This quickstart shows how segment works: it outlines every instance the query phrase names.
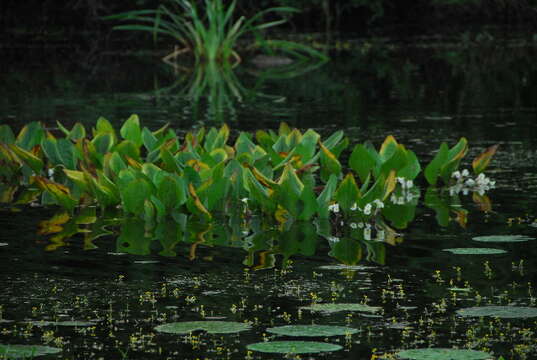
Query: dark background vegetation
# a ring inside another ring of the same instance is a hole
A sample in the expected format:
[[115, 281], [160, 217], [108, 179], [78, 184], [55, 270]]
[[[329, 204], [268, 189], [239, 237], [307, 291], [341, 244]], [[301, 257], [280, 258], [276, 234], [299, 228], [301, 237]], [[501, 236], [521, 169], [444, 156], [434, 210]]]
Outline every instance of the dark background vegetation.
[[[239, 14], [249, 16], [267, 7], [284, 5], [298, 8], [302, 11], [289, 18], [286, 31], [361, 36], [387, 33], [409, 35], [438, 31], [451, 31], [459, 27], [487, 25], [518, 26], [537, 28], [537, 0], [238, 0]], [[163, 1], [147, 0], [119, 1], [95, 0], [71, 0], [67, 1], [51, 0], [1, 0], [0, 5], [0, 40], [3, 45], [15, 42], [51, 42], [74, 41], [82, 45], [97, 39], [103, 40], [109, 33], [113, 23], [102, 20], [103, 16], [136, 9], [154, 9]]]

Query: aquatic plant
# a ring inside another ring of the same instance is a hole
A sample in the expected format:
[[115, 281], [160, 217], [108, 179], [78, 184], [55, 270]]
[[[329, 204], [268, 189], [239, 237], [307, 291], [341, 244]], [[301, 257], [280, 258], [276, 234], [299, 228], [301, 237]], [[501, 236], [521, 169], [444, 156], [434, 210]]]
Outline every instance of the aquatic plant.
[[29, 359], [42, 356], [56, 354], [60, 353], [63, 349], [52, 347], [37, 345], [0, 344], [0, 358], [5, 359]]
[[418, 360], [485, 360], [493, 358], [491, 354], [481, 351], [462, 349], [434, 348], [425, 348], [421, 349], [413, 349], [401, 351], [396, 354], [399, 359]]
[[309, 341], [268, 341], [248, 345], [247, 349], [260, 352], [268, 353], [291, 354], [304, 354], [339, 351], [343, 348], [339, 345], [329, 343]]
[[156, 331], [165, 333], [176, 334], [187, 334], [196, 331], [202, 330], [212, 334], [223, 334], [236, 333], [247, 330], [251, 328], [249, 324], [245, 323], [226, 321], [192, 321], [188, 322], [178, 322], [159, 325], [155, 328]]
[[[281, 15], [299, 11], [291, 7], [273, 7], [258, 12], [253, 16], [249, 18], [242, 16], [237, 19], [233, 18], [236, 5], [235, 0], [225, 6], [223, 0], [206, 0], [204, 8], [198, 8], [196, 2], [188, 0], [171, 0], [166, 4], [161, 4], [156, 10], [136, 10], [106, 17], [106, 19], [127, 21], [135, 24], [119, 25], [114, 27], [115, 29], [132, 31], [147, 31], [153, 33], [154, 39], [160, 34], [169, 36], [179, 43], [182, 47], [169, 54], [165, 59], [173, 58], [188, 52], [192, 52], [197, 61], [222, 62], [228, 62], [232, 57], [238, 62], [242, 61], [235, 49], [238, 40], [249, 34], [259, 36], [261, 31], [281, 24], [286, 22], [285, 18], [263, 23], [258, 22], [268, 15]], [[290, 54], [303, 57], [301, 53], [321, 59], [328, 59], [325, 55], [310, 47], [289, 41], [277, 40], [262, 41], [263, 45], [272, 48], [276, 48]]]
[[[368, 142], [356, 145], [350, 155], [347, 173], [338, 158], [350, 143], [341, 130], [324, 139], [312, 129], [302, 132], [282, 123], [277, 131], [257, 131], [254, 135], [244, 132], [239, 133], [233, 144], [228, 144], [230, 129], [225, 124], [220, 128], [201, 129], [187, 133], [182, 141], [167, 124], [154, 132], [140, 125], [139, 116], [133, 115], [116, 131], [108, 120], [100, 117], [89, 135], [84, 126], [78, 122], [70, 131], [58, 122], [63, 137], [59, 137], [39, 123], [31, 123], [23, 127], [16, 137], [8, 125], [0, 127], [0, 177], [6, 186], [2, 191], [4, 202], [58, 204], [72, 214], [76, 209], [98, 204], [103, 210], [120, 206], [126, 216], [142, 218], [151, 227], [167, 218], [188, 214], [207, 221], [219, 214], [235, 214], [239, 217], [254, 213], [264, 214], [280, 223], [342, 216], [364, 227], [364, 234], [382, 213], [397, 226], [404, 227], [413, 217], [415, 205], [413, 182], [421, 172], [421, 166], [415, 154], [397, 142], [393, 136], [388, 136], [378, 151]], [[453, 153], [455, 157], [440, 167], [436, 157], [426, 169], [437, 168], [449, 180], [468, 145], [462, 139]], [[389, 204], [390, 195], [395, 191], [396, 197], [405, 196], [402, 205], [396, 198], [394, 204]], [[404, 220], [395, 215], [406, 204]], [[376, 229], [389, 228], [379, 223]], [[488, 149], [487, 157], [493, 156]]]

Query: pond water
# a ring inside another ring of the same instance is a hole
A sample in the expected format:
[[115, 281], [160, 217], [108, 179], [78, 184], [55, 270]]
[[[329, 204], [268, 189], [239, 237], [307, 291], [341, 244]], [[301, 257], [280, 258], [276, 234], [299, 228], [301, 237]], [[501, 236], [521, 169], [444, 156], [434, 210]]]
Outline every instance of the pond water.
[[[176, 130], [227, 122], [233, 130], [276, 129], [281, 120], [300, 128], [314, 127], [324, 134], [343, 128], [353, 144], [370, 139], [377, 146], [391, 133], [427, 163], [442, 140], [453, 144], [461, 135], [468, 138], [471, 151], [468, 160], [490, 145], [501, 144], [487, 174], [497, 182], [486, 201], [461, 193], [458, 203], [451, 199], [438, 200], [449, 209], [449, 222], [425, 199], [433, 196], [422, 182], [420, 199], [413, 220], [389, 239], [365, 240], [360, 229], [317, 222], [277, 229], [260, 226], [254, 217], [249, 226], [227, 222], [211, 224], [163, 224], [157, 235], [148, 235], [140, 221], [118, 219], [111, 213], [90, 221], [91, 213], [53, 228], [44, 222], [61, 213], [58, 209], [4, 205], [0, 210], [0, 344], [33, 344], [62, 348], [62, 353], [49, 357], [67, 359], [272, 359], [276, 358], [393, 359], [399, 350], [431, 347], [471, 349], [490, 353], [489, 359], [531, 359], [537, 357], [536, 329], [537, 231], [535, 210], [537, 199], [537, 81], [536, 44], [526, 41], [467, 37], [450, 43], [429, 39], [407, 44], [370, 41], [322, 66], [302, 64], [284, 69], [261, 69], [248, 62], [232, 70], [173, 68], [154, 57], [107, 54], [93, 57], [67, 56], [68, 51], [37, 51], [30, 57], [14, 52], [6, 55], [9, 63], [0, 92], [0, 120], [17, 128], [36, 119], [54, 128], [56, 120], [69, 125], [79, 121], [89, 126], [101, 115], [118, 124], [134, 112], [152, 129], [169, 121]], [[160, 324], [189, 321], [227, 321], [250, 324], [239, 333], [205, 333], [171, 334], [154, 330]], [[342, 348], [324, 353], [298, 355], [299, 343], [276, 355], [247, 348], [248, 344], [276, 340], [316, 341], [338, 345]], [[348, 327], [346, 334], [293, 337], [273, 334], [272, 327], [310, 324]], [[456, 254], [443, 250], [455, 248], [492, 248], [506, 251], [498, 254]], [[481, 317], [460, 309], [494, 305], [492, 316]], [[307, 305], [351, 304], [334, 312], [310, 310]], [[489, 243], [477, 236], [506, 235]], [[460, 209], [468, 210], [466, 223], [460, 219]]]

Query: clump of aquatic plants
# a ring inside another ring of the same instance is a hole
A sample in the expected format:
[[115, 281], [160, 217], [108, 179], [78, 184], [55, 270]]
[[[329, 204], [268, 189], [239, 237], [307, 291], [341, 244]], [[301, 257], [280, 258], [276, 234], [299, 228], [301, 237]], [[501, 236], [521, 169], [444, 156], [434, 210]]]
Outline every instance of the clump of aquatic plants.
[[[341, 130], [324, 139], [313, 129], [302, 132], [282, 123], [277, 132], [260, 130], [255, 135], [242, 131], [230, 143], [230, 130], [227, 125], [188, 132], [182, 140], [167, 124], [154, 132], [140, 125], [138, 116], [134, 115], [123, 123], [118, 132], [107, 119], [100, 118], [90, 132], [79, 122], [70, 130], [58, 123], [62, 136], [38, 123], [29, 123], [16, 136], [8, 125], [0, 126], [0, 176], [3, 184], [3, 202], [57, 204], [72, 213], [78, 208], [98, 206], [103, 210], [120, 207], [125, 215], [140, 218], [149, 224], [157, 224], [167, 218], [177, 218], [184, 214], [208, 221], [219, 214], [236, 214], [243, 217], [255, 214], [262, 214], [279, 222], [308, 221], [314, 218], [329, 219], [332, 213], [366, 227], [382, 214], [402, 229], [413, 217], [416, 198], [420, 194], [414, 190], [414, 181], [422, 171], [415, 153], [396, 141], [393, 136], [388, 136], [377, 151], [371, 143], [358, 144], [352, 149], [346, 168], [338, 159], [350, 143]], [[450, 151], [444, 143], [440, 150], [445, 156], [437, 155], [425, 169], [425, 178], [432, 183], [440, 175], [447, 185], [467, 150], [467, 140], [463, 139]], [[489, 149], [473, 162], [475, 172], [482, 174], [494, 152]], [[404, 219], [394, 215], [402, 211], [408, 214]]]
[[[284, 18], [262, 23], [258, 22], [266, 16], [271, 15], [285, 15], [299, 10], [291, 7], [273, 7], [257, 12], [254, 16], [247, 18], [243, 16], [235, 18], [236, 1], [232, 1], [226, 6], [223, 0], [206, 0], [200, 9], [195, 1], [183, 0], [171, 0], [154, 10], [135, 10], [107, 17], [110, 20], [118, 20], [130, 22], [130, 24], [118, 25], [114, 29], [133, 31], [145, 31], [153, 33], [155, 41], [159, 34], [173, 38], [182, 47], [165, 57], [165, 59], [173, 58], [185, 53], [191, 52], [195, 57], [197, 61], [222, 62], [228, 62], [232, 57], [239, 63], [241, 59], [236, 50], [237, 41], [248, 35], [259, 36], [260, 32], [287, 22]], [[296, 56], [304, 57], [304, 54], [322, 59], [327, 59], [325, 55], [307, 46], [288, 41], [278, 40], [268, 40], [261, 42], [266, 46], [278, 49]]]

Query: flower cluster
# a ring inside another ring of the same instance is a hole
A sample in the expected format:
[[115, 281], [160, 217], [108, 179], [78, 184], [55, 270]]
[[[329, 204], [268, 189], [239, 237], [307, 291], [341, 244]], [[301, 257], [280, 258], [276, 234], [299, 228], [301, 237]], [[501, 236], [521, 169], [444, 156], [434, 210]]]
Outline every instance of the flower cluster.
[[397, 177], [397, 181], [400, 185], [401, 189], [401, 193], [399, 196], [394, 192], [390, 197], [390, 202], [397, 205], [403, 205], [410, 202], [415, 198], [416, 194], [410, 190], [414, 188], [413, 180], [408, 180], [402, 177]]
[[[384, 204], [381, 200], [377, 199], [374, 200], [374, 201], [365, 205], [363, 209], [359, 207], [357, 203], [355, 203], [351, 206], [350, 210], [353, 211], [358, 211], [362, 213], [367, 216], [378, 213], [380, 209], [384, 208]], [[328, 210], [335, 213], [339, 213], [340, 209], [340, 207], [338, 203], [334, 203], [334, 204], [329, 205]]]
[[457, 194], [461, 192], [466, 195], [471, 191], [476, 192], [480, 195], [484, 195], [485, 192], [491, 189], [495, 189], [495, 182], [485, 176], [484, 173], [479, 174], [475, 179], [471, 177], [469, 172], [466, 168], [461, 172], [457, 171], [453, 172], [452, 177], [457, 182], [449, 188], [450, 194], [452, 196]]

